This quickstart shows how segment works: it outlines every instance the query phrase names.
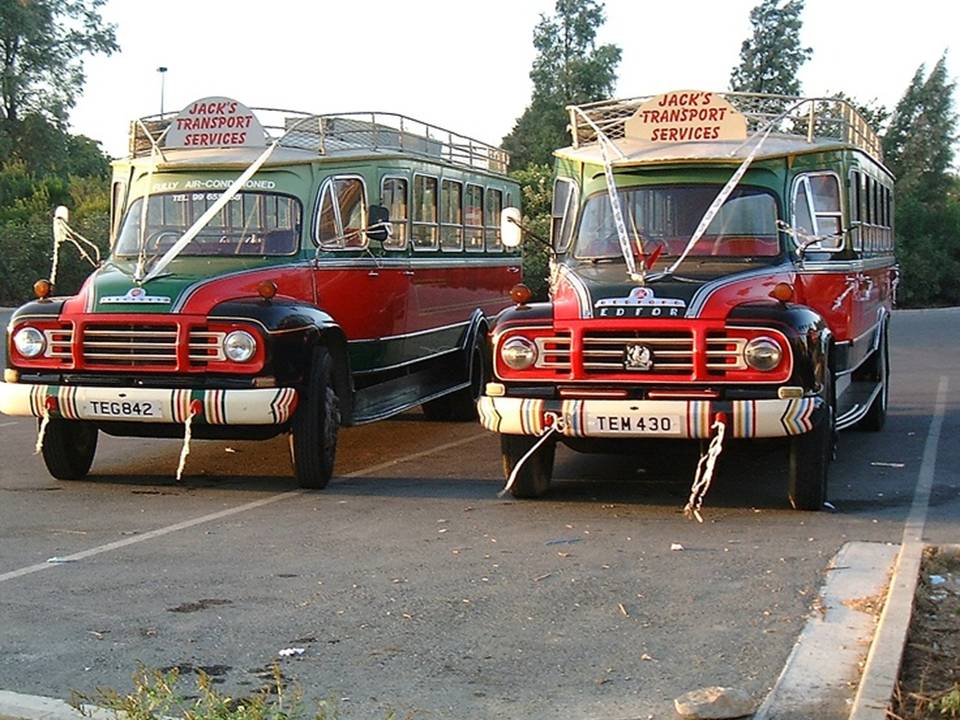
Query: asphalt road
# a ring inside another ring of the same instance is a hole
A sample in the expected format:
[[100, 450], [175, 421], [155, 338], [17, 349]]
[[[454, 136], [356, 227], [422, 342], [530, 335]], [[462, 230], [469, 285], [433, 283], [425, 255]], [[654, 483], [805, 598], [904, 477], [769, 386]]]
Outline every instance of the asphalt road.
[[[311, 698], [336, 697], [347, 718], [381, 718], [389, 707], [418, 718], [673, 718], [672, 698], [703, 685], [739, 685], [760, 699], [773, 683], [804, 623], [830, 558], [846, 540], [900, 542], [939, 389], [946, 381], [946, 409], [926, 531], [931, 542], [958, 542], [960, 511], [959, 309], [894, 314], [892, 408], [883, 433], [842, 433], [838, 460], [831, 468], [831, 500], [838, 512], [795, 513], [786, 506], [783, 448], [775, 444], [730, 446], [721, 458], [722, 473], [707, 496], [702, 526], [681, 516], [696, 460], [696, 449], [658, 445], [642, 457], [584, 456], [560, 450], [555, 491], [542, 502], [513, 502], [495, 497], [502, 483], [497, 441], [473, 423], [428, 423], [417, 413], [342, 433], [336, 478], [325, 492], [298, 492], [291, 479], [286, 443], [195, 443], [182, 484], [173, 481], [180, 443], [103, 437], [89, 482], [61, 483], [50, 479], [33, 452], [35, 423], [0, 416], [0, 689], [60, 697], [104, 685], [126, 690], [138, 662], [153, 667], [206, 668], [228, 693], [250, 693], [273, 662]], [[303, 648], [303, 655], [280, 659], [284, 648]], [[87, 551], [70, 562], [47, 562]]]

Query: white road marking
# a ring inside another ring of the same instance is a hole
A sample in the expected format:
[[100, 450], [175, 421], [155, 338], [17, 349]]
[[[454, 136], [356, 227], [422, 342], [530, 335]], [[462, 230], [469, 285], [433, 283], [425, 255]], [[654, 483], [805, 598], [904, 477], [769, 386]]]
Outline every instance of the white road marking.
[[10, 422], [0, 423], [0, 428], [12, 426], [18, 424], [16, 421], [12, 421], [14, 422]]
[[[287, 499], [303, 495], [305, 491], [297, 490], [274, 495], [255, 501], [221, 511], [178, 523], [72, 554], [58, 557], [59, 563], [39, 563], [0, 574], [0, 583], [54, 567], [58, 567], [61, 563], [77, 561], [138, 543], [157, 538], [182, 530], [275, 503]], [[487, 433], [478, 433], [473, 435], [428, 449], [341, 475], [340, 477], [361, 477], [403, 463], [470, 443], [488, 435]]]
[[898, 679], [901, 657], [909, 625], [923, 551], [923, 536], [935, 472], [939, 441], [946, 408], [949, 380], [948, 376], [940, 376], [935, 409], [926, 440], [920, 469], [911, 509], [905, 522], [900, 551], [891, 579], [889, 592], [863, 670], [862, 679], [849, 718], [859, 720], [882, 720], [887, 716], [885, 709]]

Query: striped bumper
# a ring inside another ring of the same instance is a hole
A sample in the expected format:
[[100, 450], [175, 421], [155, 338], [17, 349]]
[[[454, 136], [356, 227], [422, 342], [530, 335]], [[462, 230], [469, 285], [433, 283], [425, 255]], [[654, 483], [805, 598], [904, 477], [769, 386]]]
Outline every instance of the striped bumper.
[[218, 425], [274, 425], [288, 422], [296, 407], [298, 393], [292, 388], [225, 390], [199, 390], [148, 388], [126, 388], [42, 385], [16, 383], [0, 383], [0, 414], [42, 417], [45, 413], [54, 418], [84, 420], [182, 424], [192, 412], [194, 422]]
[[582, 399], [550, 400], [482, 396], [477, 404], [481, 423], [486, 429], [504, 434], [541, 435], [551, 420], [544, 420], [549, 413], [561, 421], [561, 434], [570, 437], [595, 437], [618, 438], [657, 437], [681, 439], [709, 438], [711, 434], [711, 421], [719, 411], [727, 414], [727, 437], [744, 438], [781, 437], [803, 434], [813, 429], [821, 414], [822, 402], [821, 398], [775, 399], [739, 401], [615, 400]]

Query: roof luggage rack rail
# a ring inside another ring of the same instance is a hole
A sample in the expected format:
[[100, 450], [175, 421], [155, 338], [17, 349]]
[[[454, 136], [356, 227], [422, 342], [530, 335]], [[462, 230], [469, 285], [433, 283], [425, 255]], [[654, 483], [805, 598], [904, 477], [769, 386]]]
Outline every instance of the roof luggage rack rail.
[[[725, 99], [746, 118], [748, 132], [758, 132], [791, 108], [773, 130], [783, 134], [806, 138], [809, 143], [818, 140], [833, 140], [855, 146], [882, 162], [882, 148], [879, 137], [869, 124], [850, 102], [844, 99], [827, 97], [805, 97], [733, 92], [714, 93]], [[584, 115], [608, 138], [615, 141], [624, 138], [625, 122], [646, 102], [656, 97], [649, 95], [633, 98], [609, 100], [567, 107], [573, 144], [575, 148], [597, 142], [597, 130], [583, 118]]]
[[[303, 112], [270, 108], [251, 108], [260, 120], [267, 134], [268, 142], [282, 137], [281, 147], [311, 151], [322, 157], [359, 154], [366, 152], [408, 153], [467, 167], [499, 173], [507, 173], [510, 157], [505, 150], [464, 135], [399, 114], [384, 112], [358, 112], [327, 114], [311, 114]], [[163, 150], [163, 135], [178, 113], [172, 112], [131, 121], [129, 135], [129, 152], [131, 157], [141, 157], [150, 154], [154, 141]]]

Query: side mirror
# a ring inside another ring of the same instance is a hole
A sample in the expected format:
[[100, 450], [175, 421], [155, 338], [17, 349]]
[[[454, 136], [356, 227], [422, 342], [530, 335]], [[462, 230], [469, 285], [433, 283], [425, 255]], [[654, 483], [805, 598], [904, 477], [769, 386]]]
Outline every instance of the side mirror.
[[382, 243], [392, 236], [392, 226], [389, 222], [389, 211], [386, 207], [379, 205], [372, 205], [369, 209], [369, 224], [365, 231], [368, 238], [371, 240]]
[[501, 215], [501, 240], [503, 245], [508, 248], [513, 249], [519, 247], [522, 239], [521, 218], [522, 218], [520, 210], [515, 207], [507, 207], [502, 210]]
[[67, 231], [66, 227], [69, 220], [69, 211], [67, 207], [61, 205], [55, 209], [53, 223], [53, 231], [55, 242], [59, 244], [65, 241], [67, 236]]

